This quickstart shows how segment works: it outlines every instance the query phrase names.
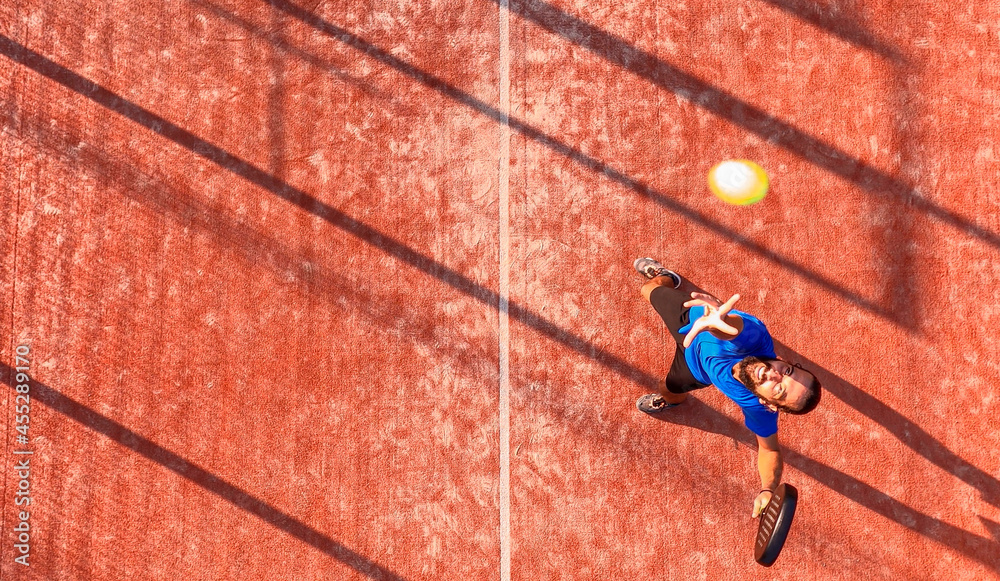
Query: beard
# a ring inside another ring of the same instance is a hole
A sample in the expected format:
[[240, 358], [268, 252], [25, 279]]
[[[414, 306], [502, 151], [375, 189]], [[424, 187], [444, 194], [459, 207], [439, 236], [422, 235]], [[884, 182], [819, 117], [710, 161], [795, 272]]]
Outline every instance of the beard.
[[754, 373], [759, 366], [768, 366], [767, 362], [755, 356], [748, 356], [741, 360], [736, 366], [737, 379], [751, 391], [755, 393], [759, 384]]

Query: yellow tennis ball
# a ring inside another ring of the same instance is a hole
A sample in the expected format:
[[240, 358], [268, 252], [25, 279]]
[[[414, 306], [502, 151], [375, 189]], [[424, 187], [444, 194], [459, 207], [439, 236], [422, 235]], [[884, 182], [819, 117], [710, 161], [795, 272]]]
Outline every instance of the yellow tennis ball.
[[761, 166], [751, 161], [742, 159], [724, 161], [714, 166], [708, 173], [708, 183], [711, 190], [717, 197], [730, 204], [747, 205], [760, 201], [765, 197], [769, 186], [769, 178]]

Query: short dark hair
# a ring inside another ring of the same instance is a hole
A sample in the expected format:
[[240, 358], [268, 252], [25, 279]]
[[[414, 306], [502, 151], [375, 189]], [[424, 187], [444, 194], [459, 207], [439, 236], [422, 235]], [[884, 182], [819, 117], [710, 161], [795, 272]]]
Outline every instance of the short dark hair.
[[802, 370], [811, 376], [813, 380], [809, 388], [809, 394], [801, 408], [795, 409], [779, 406], [779, 408], [788, 413], [794, 415], [802, 415], [813, 411], [818, 405], [821, 399], [822, 393], [822, 387], [820, 382], [816, 376], [803, 368]]

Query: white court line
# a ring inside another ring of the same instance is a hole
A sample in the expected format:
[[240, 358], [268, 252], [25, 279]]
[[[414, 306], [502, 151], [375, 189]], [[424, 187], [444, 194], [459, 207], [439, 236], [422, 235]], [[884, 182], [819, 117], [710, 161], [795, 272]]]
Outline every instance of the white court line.
[[509, 0], [499, 0], [499, 105], [503, 117], [500, 124], [500, 150], [498, 174], [499, 234], [499, 424], [500, 467], [499, 476], [500, 544], [500, 581], [511, 581], [510, 489], [510, 336], [509, 313], [510, 259], [510, 218], [509, 197], [510, 175], [510, 149], [511, 131], [509, 126], [510, 110], [510, 37]]

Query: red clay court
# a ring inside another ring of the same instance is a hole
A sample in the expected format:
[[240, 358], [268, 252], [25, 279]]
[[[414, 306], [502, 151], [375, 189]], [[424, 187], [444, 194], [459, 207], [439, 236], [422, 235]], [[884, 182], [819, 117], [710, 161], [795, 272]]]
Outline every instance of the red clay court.
[[[804, 579], [977, 580], [1000, 578], [1000, 129], [1000, 4], [825, 0], [651, 1], [475, 0], [319, 2], [315, 0], [29, 1], [0, 4], [0, 216], [3, 460], [0, 577], [5, 580], [800, 580]], [[633, 402], [663, 379], [675, 349], [659, 318], [641, 298], [632, 259], [651, 255], [721, 297], [742, 293], [738, 307], [763, 319], [786, 356], [815, 370], [827, 391], [816, 413], [780, 420], [786, 480], [800, 490], [798, 511], [782, 555], [771, 569], [753, 562], [756, 443], [732, 401], [710, 388], [656, 418], [637, 412]], [[753, 159], [769, 172], [772, 187], [765, 201], [748, 207], [727, 206], [709, 193], [704, 176], [716, 162], [733, 158]]]

